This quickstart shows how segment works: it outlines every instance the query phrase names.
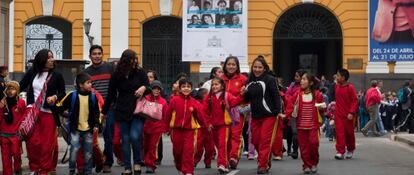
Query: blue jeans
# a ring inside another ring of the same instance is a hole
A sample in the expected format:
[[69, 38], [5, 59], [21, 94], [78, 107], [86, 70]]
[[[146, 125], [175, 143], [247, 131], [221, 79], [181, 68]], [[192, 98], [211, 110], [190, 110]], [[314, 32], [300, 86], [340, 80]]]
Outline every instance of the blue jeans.
[[142, 164], [142, 159], [143, 155], [142, 151], [142, 142], [143, 128], [144, 122], [143, 118], [138, 117], [134, 117], [131, 121], [119, 121], [119, 126], [121, 131], [122, 149], [123, 156], [124, 158], [124, 162], [123, 160], [125, 170], [131, 170], [131, 146], [132, 144], [133, 158], [134, 164]]
[[332, 126], [328, 123], [330, 122], [329, 119], [326, 118], [325, 121], [325, 135], [328, 139], [329, 138], [333, 139], [335, 134], [334, 131], [334, 126]]
[[82, 147], [85, 164], [84, 167], [84, 172], [82, 172], [86, 175], [91, 175], [92, 173], [93, 159], [92, 161], [93, 147], [93, 136], [92, 132], [86, 131], [72, 131], [70, 134], [71, 138], [70, 142], [71, 144], [70, 149], [69, 170], [74, 171], [76, 170], [76, 164], [77, 154], [78, 150]]
[[109, 111], [107, 114], [107, 116], [105, 126], [103, 133], [104, 142], [104, 150], [105, 160], [104, 165], [112, 166], [113, 162], [114, 162], [113, 155], [113, 142], [114, 128], [115, 118], [113, 110], [109, 110]]
[[[383, 118], [379, 117], [378, 118], [376, 122], [376, 124], [380, 133], [383, 135], [387, 134], [385, 133], [385, 129], [383, 124], [382, 119]], [[382, 115], [378, 115], [380, 116]]]

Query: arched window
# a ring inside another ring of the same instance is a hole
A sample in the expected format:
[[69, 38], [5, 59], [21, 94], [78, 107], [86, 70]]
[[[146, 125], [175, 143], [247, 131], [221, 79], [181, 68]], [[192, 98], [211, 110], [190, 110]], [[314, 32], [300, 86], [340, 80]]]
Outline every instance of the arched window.
[[71, 31], [72, 29], [72, 25], [70, 22], [54, 17], [43, 17], [31, 21], [26, 24], [25, 29], [25, 60], [26, 64], [29, 60], [34, 59], [34, 58], [38, 51], [45, 48], [50, 49], [53, 53], [55, 59], [71, 59], [71, 39], [72, 35]]

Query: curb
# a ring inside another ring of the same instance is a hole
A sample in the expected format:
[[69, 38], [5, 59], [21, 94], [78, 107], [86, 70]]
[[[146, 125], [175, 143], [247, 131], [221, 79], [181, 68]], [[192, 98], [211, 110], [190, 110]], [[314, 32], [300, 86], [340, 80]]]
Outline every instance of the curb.
[[413, 147], [414, 149], [414, 140], [412, 140], [402, 137], [398, 135], [391, 135], [390, 138], [393, 142], [394, 141], [406, 144], [409, 146]]

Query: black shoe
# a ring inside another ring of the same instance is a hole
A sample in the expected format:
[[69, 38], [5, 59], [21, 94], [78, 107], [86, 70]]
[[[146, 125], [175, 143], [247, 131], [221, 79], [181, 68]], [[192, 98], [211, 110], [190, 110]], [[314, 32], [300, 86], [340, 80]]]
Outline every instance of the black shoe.
[[298, 152], [292, 152], [291, 157], [294, 159], [298, 159]]
[[155, 163], [155, 165], [161, 165], [161, 161], [157, 160]]
[[268, 174], [269, 172], [269, 170], [267, 169], [260, 169], [260, 167], [257, 171], [257, 174]]
[[103, 168], [103, 165], [97, 165], [95, 168], [95, 172], [98, 173], [102, 172]]
[[22, 175], [22, 171], [17, 171], [16, 170], [15, 175]]
[[209, 164], [207, 165], [205, 165], [206, 170], [207, 169], [211, 169], [211, 165]]
[[145, 173], [150, 174], [154, 174], [155, 172], [155, 170], [151, 168], [147, 168]]
[[69, 175], [76, 175], [76, 174], [75, 170], [70, 170]]

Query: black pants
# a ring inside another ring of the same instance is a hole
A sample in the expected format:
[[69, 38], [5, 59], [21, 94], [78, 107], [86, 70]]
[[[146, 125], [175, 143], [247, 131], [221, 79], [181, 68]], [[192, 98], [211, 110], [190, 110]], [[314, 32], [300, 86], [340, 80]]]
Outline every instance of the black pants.
[[[292, 151], [296, 153], [298, 152], [298, 146], [297, 133], [296, 124], [296, 120], [292, 119], [291, 120], [291, 126], [286, 127], [285, 131], [286, 133], [287, 149], [288, 153], [292, 152]], [[292, 149], [293, 147], [293, 151]]]
[[158, 153], [158, 159], [155, 161], [160, 162], [161, 162], [163, 158], [163, 144], [162, 137], [161, 135], [160, 140], [158, 144], [157, 155]]
[[245, 122], [242, 133], [243, 139], [244, 144], [243, 151], [248, 152], [249, 150], [248, 151], [249, 145], [249, 141], [248, 143], [249, 139], [248, 130], [249, 126], [249, 122]]

